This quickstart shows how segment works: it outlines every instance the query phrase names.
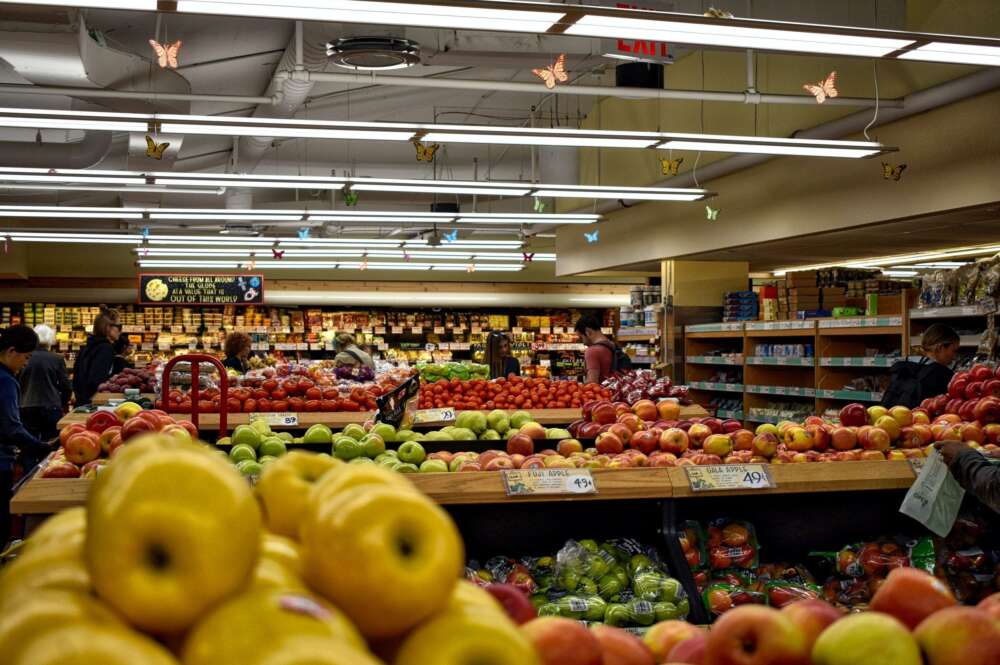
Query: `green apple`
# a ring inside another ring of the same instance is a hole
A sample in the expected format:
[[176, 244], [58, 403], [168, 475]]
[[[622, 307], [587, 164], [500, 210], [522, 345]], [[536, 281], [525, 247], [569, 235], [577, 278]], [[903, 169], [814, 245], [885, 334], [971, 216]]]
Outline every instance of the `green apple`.
[[525, 411], [516, 411], [510, 416], [509, 421], [512, 428], [520, 429], [525, 424], [532, 421], [532, 417], [530, 413]]
[[364, 429], [360, 424], [353, 423], [345, 427], [342, 433], [344, 435], [359, 441], [364, 437], [366, 433]]
[[236, 464], [237, 471], [246, 476], [259, 476], [262, 470], [261, 464], [254, 460], [242, 460]]
[[264, 440], [260, 445], [259, 452], [261, 456], [267, 456], [278, 457], [286, 453], [286, 446], [284, 441], [282, 438], [273, 436]]
[[[440, 431], [432, 431], [423, 436], [422, 440], [429, 441], [450, 441], [455, 440], [448, 432]], [[408, 441], [411, 442], [416, 442], [414, 441]]]
[[537, 613], [539, 617], [552, 616], [561, 616], [560, 609], [558, 605], [549, 602], [539, 606], [537, 609]]
[[397, 433], [395, 428], [391, 424], [385, 423], [379, 423], [374, 425], [370, 433], [375, 434], [382, 438], [383, 441], [387, 443], [394, 442], [397, 440]]
[[272, 431], [269, 424], [262, 420], [256, 420], [249, 424], [250, 426], [259, 433], [262, 438], [270, 435]]
[[514, 436], [515, 434], [519, 433], [519, 428], [510, 427], [504, 435], [504, 440], [508, 440]]
[[304, 439], [301, 437], [294, 437], [291, 442], [295, 444], [300, 444], [304, 443]]
[[345, 461], [354, 459], [364, 454], [364, 448], [360, 442], [348, 437], [339, 437], [334, 445], [334, 456]]
[[329, 444], [333, 442], [333, 435], [331, 429], [327, 426], [323, 424], [315, 424], [308, 429], [302, 438], [304, 443], [313, 444]]
[[232, 461], [236, 463], [248, 460], [255, 461], [257, 457], [255, 450], [249, 444], [243, 443], [239, 443], [232, 446], [229, 452], [229, 456]]
[[293, 442], [294, 438], [290, 432], [286, 431], [282, 431], [277, 433], [276, 432], [276, 436], [280, 437], [287, 443]]
[[419, 469], [416, 464], [410, 463], [400, 463], [393, 469], [399, 473], [418, 473]]
[[231, 440], [233, 444], [247, 444], [255, 450], [259, 447], [262, 439], [261, 433], [251, 426], [247, 425], [239, 425], [235, 429]]
[[360, 457], [356, 457], [348, 461], [349, 464], [356, 464], [360, 465], [369, 464], [374, 465], [374, 463], [371, 459], [367, 457], [362, 456]]
[[622, 626], [628, 624], [632, 618], [632, 614], [627, 606], [623, 604], [607, 604], [604, 619], [604, 623], [611, 626]]
[[546, 439], [565, 439], [572, 438], [571, 434], [565, 429], [555, 428], [551, 428], [546, 430]]
[[652, 603], [648, 601], [633, 599], [628, 607], [631, 612], [633, 621], [643, 626], [649, 626], [653, 624], [656, 619], [655, 613], [655, 609]]
[[483, 432], [479, 435], [479, 440], [500, 440], [501, 438], [500, 433], [493, 429], [488, 429]]
[[400, 445], [397, 452], [399, 460], [402, 462], [417, 465], [421, 464], [426, 459], [426, 453], [424, 448], [419, 442], [409, 441]]
[[448, 464], [444, 460], [438, 459], [429, 459], [422, 462], [419, 467], [419, 471], [422, 473], [445, 473], [449, 472]]
[[415, 439], [418, 435], [415, 431], [404, 429], [396, 432], [395, 437], [395, 442], [403, 442]]
[[598, 593], [604, 598], [609, 600], [619, 595], [624, 587], [623, 583], [613, 574], [608, 574], [598, 579]]
[[505, 434], [508, 429], [510, 429], [510, 421], [506, 411], [500, 409], [496, 409], [487, 414], [487, 423], [489, 428], [496, 431], [501, 435]]
[[480, 411], [464, 411], [459, 413], [456, 423], [456, 427], [469, 429], [478, 434], [484, 431], [488, 428], [488, 424], [486, 414]]
[[224, 437], [217, 440], [216, 445], [219, 446], [228, 446], [232, 445], [231, 437]]
[[258, 462], [262, 467], [273, 460], [277, 459], [277, 457], [269, 455], [264, 455], [259, 458]]
[[448, 432], [454, 441], [475, 441], [477, 438], [476, 434], [472, 429], [457, 427]]
[[653, 604], [655, 619], [657, 622], [669, 620], [680, 619], [682, 615], [678, 607], [674, 603], [661, 601]]
[[364, 436], [360, 442], [364, 449], [364, 454], [369, 458], [374, 458], [386, 451], [385, 442], [378, 434], [372, 432]]

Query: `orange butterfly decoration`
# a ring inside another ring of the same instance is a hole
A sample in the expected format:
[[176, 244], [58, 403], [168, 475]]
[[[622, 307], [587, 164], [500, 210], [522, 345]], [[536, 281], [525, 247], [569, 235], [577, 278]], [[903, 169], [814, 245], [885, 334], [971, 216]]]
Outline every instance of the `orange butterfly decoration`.
[[156, 53], [158, 65], [162, 68], [168, 68], [177, 69], [178, 65], [177, 56], [183, 41], [179, 40], [171, 44], [162, 45], [154, 39], [149, 39], [149, 43]]
[[537, 76], [542, 79], [547, 89], [553, 89], [557, 83], [566, 83], [569, 79], [565, 66], [566, 56], [564, 53], [559, 55], [553, 64], [547, 66], [543, 69], [533, 69], [532, 72]]
[[802, 87], [815, 97], [818, 104], [823, 104], [827, 98], [833, 98], [837, 97], [839, 93], [835, 86], [837, 75], [836, 71], [832, 71], [826, 78], [826, 79], [815, 84], [806, 84]]

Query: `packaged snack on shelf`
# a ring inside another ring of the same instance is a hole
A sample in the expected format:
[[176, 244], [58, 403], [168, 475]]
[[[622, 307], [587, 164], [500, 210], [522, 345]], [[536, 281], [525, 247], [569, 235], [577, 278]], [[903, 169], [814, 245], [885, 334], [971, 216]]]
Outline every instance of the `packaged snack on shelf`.
[[759, 563], [759, 546], [754, 527], [747, 522], [735, 521], [723, 518], [712, 521], [708, 528], [708, 539], [707, 543], [708, 557], [708, 563], [712, 570], [723, 570], [731, 568], [741, 568], [752, 569], [757, 567]]
[[391, 424], [397, 429], [409, 429], [413, 422], [419, 396], [419, 376], [413, 376], [397, 387], [377, 398], [377, 406], [376, 421]]

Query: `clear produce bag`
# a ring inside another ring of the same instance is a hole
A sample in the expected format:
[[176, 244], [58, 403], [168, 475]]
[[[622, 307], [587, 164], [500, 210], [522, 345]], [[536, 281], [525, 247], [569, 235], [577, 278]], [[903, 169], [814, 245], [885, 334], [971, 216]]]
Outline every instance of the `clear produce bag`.
[[907, 493], [900, 508], [901, 512], [924, 524], [929, 530], [941, 537], [946, 537], [954, 524], [963, 500], [965, 491], [953, 477], [939, 452], [935, 449], [926, 460], [916, 480]]

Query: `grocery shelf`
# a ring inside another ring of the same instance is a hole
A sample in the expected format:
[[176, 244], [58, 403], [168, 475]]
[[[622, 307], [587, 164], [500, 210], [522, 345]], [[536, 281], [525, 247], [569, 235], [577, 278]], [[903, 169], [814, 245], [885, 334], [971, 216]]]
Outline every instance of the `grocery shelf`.
[[832, 399], [862, 402], [880, 402], [883, 394], [879, 392], [848, 390], [835, 390], [821, 389], [816, 391], [816, 396], [825, 399]]
[[746, 392], [752, 394], [756, 394], [799, 397], [816, 397], [816, 390], [812, 388], [791, 386], [752, 385], [746, 385]]
[[750, 365], [784, 366], [797, 367], [815, 367], [815, 357], [798, 357], [754, 356], [750, 356], [746, 358], [745, 364]]
[[[744, 333], [747, 338], [779, 338], [792, 337], [796, 338], [815, 337], [816, 331], [814, 327], [804, 329], [800, 328], [784, 329], [762, 329], [748, 330]], [[811, 321], [808, 323], [815, 323]]]
[[733, 333], [742, 333], [745, 323], [741, 321], [739, 322], [728, 322], [716, 323], [696, 324], [685, 326], [685, 333], [689, 335], [693, 333], [695, 334], [720, 332]]
[[[91, 403], [97, 405], [106, 405], [112, 402], [127, 401], [124, 393], [99, 392], [92, 397]], [[140, 393], [139, 399], [147, 399], [151, 401], [154, 401], [160, 397], [155, 393]]]
[[980, 343], [982, 338], [982, 334], [977, 334], [973, 335], [960, 335], [960, 346], [965, 347], [978, 347]]
[[[684, 469], [680, 467], [656, 467], [591, 470], [598, 493], [590, 495], [556, 495], [510, 498], [505, 495], [501, 472], [413, 474], [406, 475], [419, 489], [440, 504], [447, 505], [645, 499], [693, 498], [726, 495], [757, 495], [907, 489], [914, 481], [914, 473], [908, 461], [850, 462], [791, 464], [773, 464], [769, 468], [777, 486], [772, 489], [692, 493]], [[24, 484], [11, 501], [11, 513], [16, 514], [50, 514], [85, 503], [92, 481], [88, 479], [34, 478]]]
[[745, 419], [748, 422], [763, 423], [776, 424], [785, 420], [802, 420], [803, 416], [801, 413], [786, 412], [784, 415], [763, 415], [750, 413]]
[[858, 327], [842, 328], [836, 327], [820, 329], [819, 334], [822, 336], [861, 336], [884, 335], [902, 335], [902, 329], [898, 326], [874, 326], [870, 327]]
[[845, 357], [826, 357], [820, 359], [820, 366], [827, 367], [850, 367], [873, 368], [889, 368], [901, 359], [900, 357]]
[[909, 319], [933, 319], [973, 317], [984, 316], [990, 312], [986, 309], [977, 305], [969, 306], [952, 306], [932, 308], [912, 309], [909, 312]]
[[720, 331], [692, 332], [686, 333], [686, 337], [690, 339], [737, 339], [743, 336], [742, 330], [737, 331]]
[[789, 320], [787, 321], [760, 321], [748, 322], [744, 325], [746, 333], [773, 332], [796, 332], [800, 334], [810, 334], [816, 329], [816, 320]]
[[720, 409], [716, 409], [715, 414], [717, 418], [737, 420], [743, 420], [743, 410]]
[[744, 391], [744, 384], [735, 384], [699, 381], [688, 381], [687, 384], [690, 388], [718, 392], [735, 392], [740, 393]]
[[694, 364], [730, 365], [743, 365], [743, 358], [740, 356], [731, 357], [725, 356], [686, 356], [686, 362]]
[[823, 334], [829, 334], [829, 329], [850, 328], [865, 328], [900, 327], [902, 324], [902, 316], [873, 316], [871, 317], [856, 317], [825, 319], [818, 320], [818, 327]]

